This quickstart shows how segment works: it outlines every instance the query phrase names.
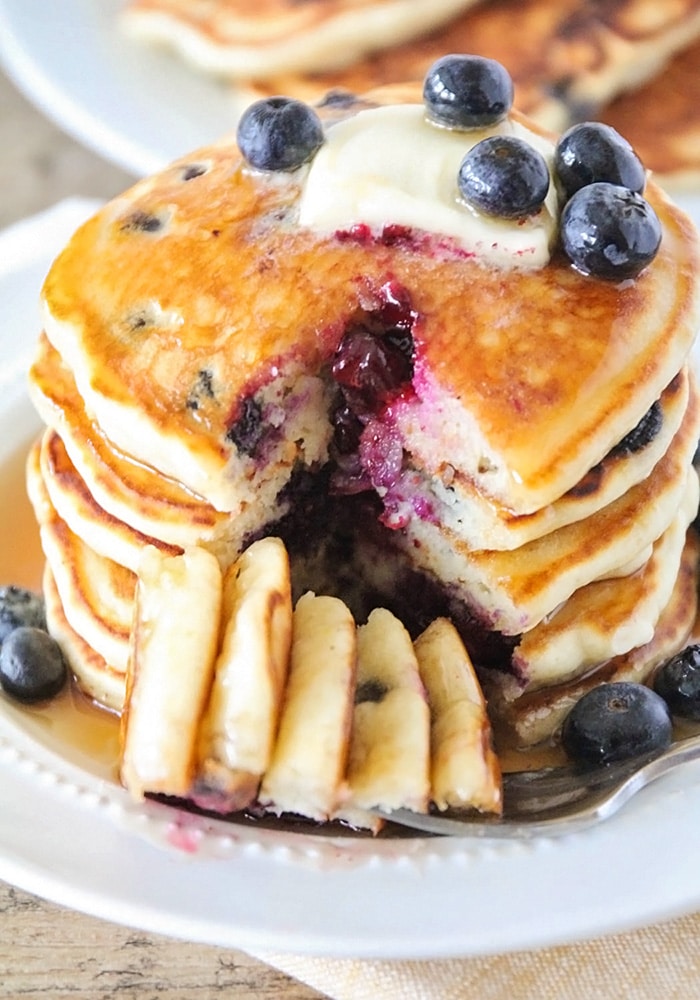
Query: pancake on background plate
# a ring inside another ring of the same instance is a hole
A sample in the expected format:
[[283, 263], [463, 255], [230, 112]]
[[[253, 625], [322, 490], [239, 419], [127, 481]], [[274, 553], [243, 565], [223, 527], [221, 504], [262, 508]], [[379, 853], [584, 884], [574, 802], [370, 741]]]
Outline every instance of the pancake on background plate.
[[696, 42], [674, 57], [661, 73], [642, 87], [619, 97], [600, 111], [597, 117], [613, 126], [628, 138], [657, 179], [669, 190], [696, 190], [700, 188], [700, 43]]
[[[447, 52], [479, 53], [505, 64], [515, 83], [516, 107], [550, 129], [561, 130], [573, 121], [596, 117], [599, 107], [656, 76], [671, 57], [700, 36], [700, 2], [689, 0], [671, 4], [651, 3], [646, 0], [604, 0], [595, 4], [573, 0], [486, 0], [458, 14], [448, 24], [409, 42], [401, 41], [331, 73], [291, 74], [279, 68], [270, 77], [243, 88], [244, 100], [272, 94], [292, 94], [310, 102], [320, 100], [325, 92], [339, 89], [362, 93], [379, 86], [421, 80], [432, 62]], [[645, 127], [640, 116], [635, 132]]]
[[[241, 125], [239, 149], [228, 139], [191, 154], [112, 201], [79, 229], [51, 267], [42, 292], [44, 325], [30, 377], [32, 395], [47, 427], [28, 464], [28, 480], [46, 554], [49, 621], [82, 685], [112, 708], [123, 713], [124, 779], [134, 793], [183, 794], [208, 807], [294, 810], [315, 820], [337, 817], [376, 829], [374, 805], [500, 807], [498, 763], [489, 749], [493, 721], [505, 746], [556, 739], [564, 706], [595, 677], [632, 675], [641, 680], [686, 642], [692, 626], [698, 560], [694, 529], [699, 487], [692, 459], [700, 430], [700, 404], [689, 358], [700, 318], [698, 238], [690, 221], [642, 171], [639, 191], [587, 184], [563, 206], [554, 140], [517, 111], [504, 109], [473, 127], [455, 126], [437, 97], [409, 102], [403, 97], [342, 98], [319, 109], [277, 101], [252, 109]], [[597, 194], [606, 199], [603, 232], [613, 242], [624, 210], [633, 206], [634, 249], [580, 258], [572, 246], [571, 205], [589, 205]], [[505, 149], [516, 172], [485, 208], [464, 178], [487, 148]], [[245, 704], [264, 709], [266, 742], [254, 760], [236, 753], [249, 716]], [[503, 203], [519, 187], [525, 162], [539, 173], [537, 198], [525, 207]], [[195, 634], [208, 653], [192, 676], [179, 660]], [[189, 612], [157, 623], [180, 580]], [[181, 718], [182, 744], [168, 769], [167, 748]], [[446, 65], [439, 63], [428, 76], [434, 94]], [[158, 714], [158, 741], [149, 740], [151, 714]], [[270, 112], [284, 123], [267, 135]]]
[[434, 28], [474, 4], [474, 0], [351, 0], [264, 0], [253, 3], [248, 0], [129, 0], [123, 14], [123, 25], [130, 34], [143, 41], [168, 46], [201, 70], [220, 76], [238, 79], [264, 76], [274, 72], [304, 72], [341, 67], [371, 51], [411, 39]]

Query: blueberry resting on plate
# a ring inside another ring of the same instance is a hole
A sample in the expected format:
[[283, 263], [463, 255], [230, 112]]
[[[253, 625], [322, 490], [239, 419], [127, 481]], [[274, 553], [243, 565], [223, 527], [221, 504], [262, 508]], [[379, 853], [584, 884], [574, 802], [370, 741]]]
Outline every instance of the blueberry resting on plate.
[[635, 277], [653, 260], [658, 251], [662, 235], [659, 219], [651, 205], [637, 193], [626, 188], [605, 182], [598, 182], [582, 188], [573, 195], [564, 207], [561, 219], [561, 240], [564, 251], [574, 266], [582, 273], [606, 279], [619, 281]]
[[16, 628], [23, 626], [30, 626], [46, 629], [44, 601], [42, 597], [30, 590], [14, 585], [0, 587], [0, 644], [2, 644], [8, 635]]
[[486, 214], [502, 218], [515, 219], [524, 218], [536, 212], [542, 205], [549, 189], [550, 177], [546, 162], [540, 153], [522, 139], [509, 136], [491, 136], [475, 144], [462, 160], [458, 177], [458, 184], [461, 195], [467, 203]]
[[237, 130], [237, 141], [242, 154], [251, 166], [265, 171], [293, 171], [312, 158], [324, 141], [323, 126], [316, 112], [304, 102], [286, 97], [274, 97], [253, 102], [241, 116]]
[[12, 631], [3, 643], [0, 652], [0, 684], [7, 694], [20, 701], [29, 703], [48, 699], [59, 693], [66, 681], [68, 672], [60, 645], [45, 631], [35, 627], [21, 626]]
[[563, 724], [561, 738], [563, 749], [572, 760], [584, 765], [606, 765], [618, 761], [660, 753], [670, 746], [672, 739], [672, 717], [665, 700], [645, 685], [629, 682], [612, 682], [590, 689], [573, 707]]
[[691, 644], [664, 664], [657, 673], [654, 680], [654, 689], [667, 703], [673, 715], [695, 721], [700, 721], [700, 644]]
[[568, 199], [580, 188], [596, 182], [606, 182], [619, 185], [641, 194], [645, 188], [646, 176], [643, 164], [631, 145], [611, 126], [596, 122], [584, 122], [573, 126], [560, 137], [555, 150], [554, 169]]
[[458, 129], [483, 128], [497, 123], [507, 115], [513, 103], [513, 83], [506, 69], [495, 60], [473, 55], [448, 55], [437, 60], [429, 70], [424, 80], [423, 95], [428, 116], [436, 123]]

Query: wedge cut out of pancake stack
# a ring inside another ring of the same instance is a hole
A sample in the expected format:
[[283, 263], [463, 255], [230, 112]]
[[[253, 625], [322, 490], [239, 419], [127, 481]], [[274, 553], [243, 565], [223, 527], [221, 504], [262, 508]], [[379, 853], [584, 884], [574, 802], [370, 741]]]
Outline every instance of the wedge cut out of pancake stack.
[[[700, 429], [700, 402], [689, 358], [700, 316], [698, 242], [692, 224], [642, 172], [639, 191], [593, 181], [565, 200], [558, 146], [504, 101], [488, 122], [466, 126], [441, 104], [445, 73], [482, 73], [484, 63], [468, 59], [436, 63], [426, 79], [425, 103], [344, 102], [319, 117], [309, 105], [277, 100], [256, 106], [241, 121], [238, 147], [226, 140], [181, 160], [108, 204], [80, 229], [54, 263], [43, 289], [44, 325], [30, 379], [33, 399], [48, 427], [29, 460], [28, 480], [45, 550], [48, 619], [85, 691], [124, 717], [124, 781], [138, 794], [151, 792], [367, 823], [373, 805], [494, 807], [493, 796], [461, 792], [454, 754], [494, 777], [482, 737], [493, 723], [500, 741], [522, 747], [555, 738], [567, 708], [587, 686], [623, 676], [642, 680], [686, 642], [696, 611], [698, 477], [692, 464]], [[537, 202], [525, 183], [526, 207], [478, 204], [467, 179], [490, 149], [517, 168], [506, 189], [510, 199], [526, 163], [539, 175]], [[600, 196], [616, 228], [633, 215], [631, 250], [613, 227], [598, 257], [577, 256], [578, 207]], [[508, 75], [490, 64], [500, 86], [508, 93]], [[403, 765], [393, 778], [383, 768], [393, 759]]]
[[[130, 0], [123, 12], [123, 29], [140, 42], [167, 46], [201, 72], [234, 81], [235, 103], [241, 108], [252, 99], [285, 93], [313, 103], [342, 92], [364, 93], [376, 87], [392, 86], [398, 95], [407, 81], [420, 81], [434, 60], [449, 52], [480, 54], [503, 62], [515, 81], [517, 106], [542, 125], [558, 131], [575, 122], [596, 117], [622, 130], [663, 184], [686, 189], [700, 185], [700, 158], [697, 80], [700, 4], [695, 0], [661, 3], [638, 0], [486, 0], [448, 5], [422, 4], [422, 24], [405, 5], [388, 3], [332, 5], [327, 2], [290, 5], [285, 0], [247, 10], [248, 5], [234, 0]], [[315, 44], [331, 24], [350, 18], [359, 27], [361, 45], [351, 29], [341, 45], [325, 47]], [[277, 28], [283, 27], [286, 18], [294, 21], [293, 52], [278, 52]], [[374, 30], [373, 18], [381, 18], [388, 31]]]

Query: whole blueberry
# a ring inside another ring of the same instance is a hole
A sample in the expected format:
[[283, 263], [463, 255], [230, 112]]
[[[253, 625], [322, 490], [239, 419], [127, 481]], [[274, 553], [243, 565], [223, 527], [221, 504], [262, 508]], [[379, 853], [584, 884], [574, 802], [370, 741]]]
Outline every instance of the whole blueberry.
[[68, 672], [61, 648], [55, 640], [44, 630], [28, 626], [22, 626], [12, 631], [0, 648], [0, 685], [10, 695], [21, 702], [33, 702], [51, 698], [59, 692], [66, 681]]
[[536, 212], [542, 205], [549, 189], [550, 177], [546, 162], [540, 153], [522, 139], [509, 136], [491, 136], [475, 144], [462, 160], [458, 176], [458, 184], [461, 195], [468, 204], [489, 215], [512, 219], [523, 218]]
[[254, 102], [245, 111], [238, 122], [237, 141], [242, 154], [250, 165], [261, 170], [274, 171], [293, 171], [313, 157], [324, 141], [323, 127], [317, 113], [310, 107], [301, 101], [285, 97], [273, 97]]
[[610, 280], [622, 280], [636, 276], [655, 258], [660, 245], [662, 233], [659, 219], [650, 204], [637, 193], [623, 187], [604, 182], [598, 182], [582, 188], [574, 194], [564, 207], [561, 219], [561, 240], [564, 251], [575, 267], [583, 273]]
[[0, 644], [2, 644], [8, 635], [16, 628], [24, 625], [40, 628], [46, 628], [44, 604], [42, 597], [30, 590], [13, 585], [0, 587]]
[[431, 66], [424, 80], [423, 95], [428, 116], [437, 123], [458, 129], [482, 128], [497, 123], [507, 115], [513, 103], [513, 84], [510, 76], [504, 67], [493, 59], [472, 55], [452, 55], [441, 57]]
[[664, 664], [657, 673], [654, 680], [654, 689], [667, 703], [673, 715], [695, 721], [700, 721], [700, 644], [691, 644]]
[[630, 682], [612, 682], [594, 687], [579, 699], [564, 721], [561, 737], [562, 746], [572, 760], [585, 765], [604, 765], [623, 760], [663, 752], [672, 742], [672, 718], [666, 702], [647, 686]]
[[555, 148], [554, 169], [567, 197], [571, 197], [580, 188], [596, 182], [607, 182], [624, 187], [641, 194], [645, 188], [646, 176], [644, 166], [631, 145], [611, 126], [596, 122], [585, 122], [573, 126], [562, 135]]

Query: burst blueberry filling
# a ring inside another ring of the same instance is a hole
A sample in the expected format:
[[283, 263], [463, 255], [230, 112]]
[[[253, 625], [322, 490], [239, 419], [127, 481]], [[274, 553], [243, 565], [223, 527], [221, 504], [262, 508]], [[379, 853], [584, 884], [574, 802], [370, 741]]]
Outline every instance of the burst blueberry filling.
[[256, 452], [264, 436], [266, 428], [263, 419], [263, 411], [260, 402], [253, 396], [248, 396], [242, 400], [236, 418], [229, 428], [226, 437], [235, 445], [239, 452], [250, 457], [255, 457]]

